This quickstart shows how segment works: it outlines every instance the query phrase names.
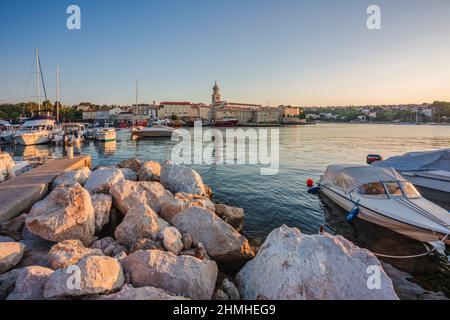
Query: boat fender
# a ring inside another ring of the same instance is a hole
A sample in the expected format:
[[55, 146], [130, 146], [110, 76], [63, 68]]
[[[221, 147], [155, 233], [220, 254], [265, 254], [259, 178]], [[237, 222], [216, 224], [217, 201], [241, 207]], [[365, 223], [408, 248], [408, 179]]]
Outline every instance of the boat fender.
[[318, 194], [320, 190], [320, 187], [318, 186], [310, 188], [308, 190], [309, 195], [310, 194]]
[[347, 222], [352, 222], [358, 215], [360, 211], [360, 209], [359, 208], [355, 206], [350, 212], [347, 216], [346, 218]]

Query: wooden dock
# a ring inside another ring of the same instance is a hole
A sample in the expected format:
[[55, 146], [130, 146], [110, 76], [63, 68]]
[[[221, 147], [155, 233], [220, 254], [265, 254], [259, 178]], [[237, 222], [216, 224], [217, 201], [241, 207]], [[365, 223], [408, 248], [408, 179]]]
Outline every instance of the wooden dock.
[[87, 155], [82, 155], [69, 159], [65, 158], [61, 159], [52, 160], [43, 165], [29, 171], [19, 176], [0, 184], [0, 223], [13, 218], [23, 213], [27, 213], [34, 203], [44, 198], [48, 194], [54, 180], [63, 173], [69, 171], [78, 169], [85, 166], [91, 167], [91, 157]]

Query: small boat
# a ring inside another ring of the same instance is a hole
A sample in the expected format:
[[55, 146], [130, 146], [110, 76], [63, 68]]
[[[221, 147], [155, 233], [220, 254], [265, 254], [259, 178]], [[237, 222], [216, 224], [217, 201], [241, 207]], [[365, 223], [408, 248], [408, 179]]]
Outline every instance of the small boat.
[[149, 122], [149, 125], [146, 127], [137, 127], [133, 128], [131, 132], [133, 138], [146, 138], [167, 137], [171, 137], [174, 132], [176, 132], [177, 131], [173, 128], [165, 125], [159, 124], [162, 122], [157, 121], [155, 122]]
[[18, 126], [11, 125], [10, 123], [6, 121], [0, 120], [0, 145], [3, 144], [10, 144], [13, 140], [14, 135], [18, 129]]
[[387, 228], [404, 235], [422, 242], [432, 242], [445, 240], [445, 244], [450, 244], [450, 214], [446, 210], [422, 197], [413, 185], [393, 169], [389, 168], [367, 165], [338, 164], [329, 166], [315, 188], [345, 210], [351, 212], [347, 219], [349, 221], [357, 216], [362, 219]]
[[56, 124], [54, 120], [47, 116], [42, 116], [38, 115], [33, 117], [28, 120], [21, 126], [19, 131], [15, 134], [13, 138], [15, 143], [17, 144], [26, 146], [31, 145], [36, 145], [49, 143], [52, 141], [55, 127]]
[[417, 187], [424, 188], [446, 193], [450, 200], [450, 148], [440, 150], [421, 152], [412, 152], [399, 156], [390, 158], [384, 161], [378, 161], [373, 163], [373, 165], [384, 167], [391, 167], [399, 172], [409, 181]]
[[219, 127], [233, 127], [237, 126], [239, 122], [237, 119], [229, 117], [224, 117], [223, 119], [217, 120], [214, 121], [214, 126]]
[[54, 135], [53, 140], [54, 143], [59, 145], [74, 144], [78, 144], [83, 142], [85, 133], [86, 133], [86, 129], [84, 124], [76, 123], [69, 123], [67, 124], [62, 124], [59, 132]]
[[114, 128], [100, 128], [96, 130], [95, 135], [95, 140], [103, 142], [108, 142], [115, 141], [116, 139], [116, 132]]
[[14, 161], [12, 157], [6, 152], [0, 152], [0, 182], [2, 182], [16, 175], [18, 175], [26, 171], [29, 167], [29, 162], [27, 161]]

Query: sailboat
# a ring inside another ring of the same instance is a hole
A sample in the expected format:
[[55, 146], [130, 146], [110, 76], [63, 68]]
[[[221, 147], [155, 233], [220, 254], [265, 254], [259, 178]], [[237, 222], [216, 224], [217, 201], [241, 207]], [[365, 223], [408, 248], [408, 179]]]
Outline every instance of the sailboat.
[[52, 119], [51, 114], [48, 110], [41, 110], [40, 91], [40, 80], [42, 80], [44, 87], [44, 92], [47, 101], [47, 97], [44, 85], [38, 49], [36, 49], [36, 88], [36, 92], [38, 107], [38, 111], [36, 115], [26, 120], [19, 130], [14, 136], [14, 142], [17, 144], [26, 146], [50, 143], [53, 137], [53, 132], [57, 123]]

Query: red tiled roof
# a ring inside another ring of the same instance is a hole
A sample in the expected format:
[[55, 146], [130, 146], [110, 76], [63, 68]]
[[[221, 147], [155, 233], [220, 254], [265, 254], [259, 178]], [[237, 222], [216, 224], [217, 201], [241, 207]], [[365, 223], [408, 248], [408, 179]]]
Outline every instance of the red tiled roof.
[[187, 102], [161, 102], [160, 105], [190, 105], [193, 103]]

